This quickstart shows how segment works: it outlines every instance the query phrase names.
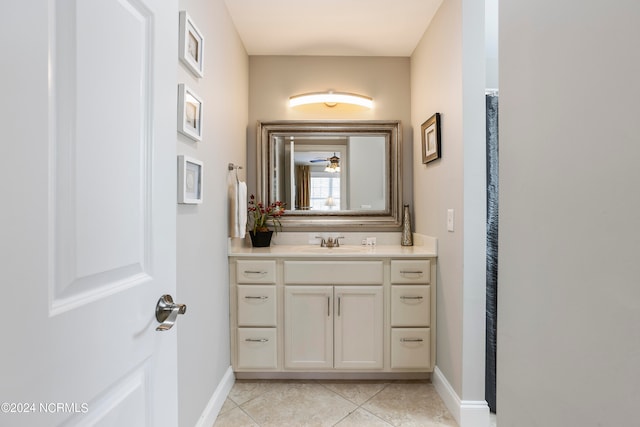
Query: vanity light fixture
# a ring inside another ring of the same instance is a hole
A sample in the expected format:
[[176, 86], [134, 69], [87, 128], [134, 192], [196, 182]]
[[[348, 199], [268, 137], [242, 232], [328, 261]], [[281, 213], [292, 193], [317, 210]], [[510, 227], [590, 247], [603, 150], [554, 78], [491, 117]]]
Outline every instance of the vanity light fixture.
[[309, 93], [291, 96], [289, 99], [289, 106], [292, 107], [303, 105], [319, 103], [323, 103], [329, 107], [333, 107], [340, 103], [356, 105], [368, 108], [373, 108], [373, 98], [366, 96], [357, 94], [340, 92], [330, 92], [323, 92]]

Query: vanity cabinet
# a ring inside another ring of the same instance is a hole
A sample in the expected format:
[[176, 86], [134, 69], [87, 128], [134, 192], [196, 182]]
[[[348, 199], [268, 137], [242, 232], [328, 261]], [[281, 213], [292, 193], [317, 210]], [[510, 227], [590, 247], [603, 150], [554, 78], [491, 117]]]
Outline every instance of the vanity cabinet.
[[[313, 260], [284, 260], [285, 301], [284, 306], [284, 350], [285, 354], [284, 367], [288, 369], [381, 369], [383, 365], [383, 262], [378, 260], [364, 261], [355, 260], [339, 261]], [[326, 286], [316, 286], [319, 282]]]
[[285, 294], [284, 349], [285, 353], [284, 368], [289, 369], [383, 369], [383, 294], [381, 286], [285, 286]]
[[300, 375], [315, 377], [335, 373], [367, 374], [384, 373], [432, 373], [435, 363], [435, 258], [400, 256], [412, 250], [404, 249], [399, 256], [360, 255], [322, 256], [277, 253], [273, 256], [230, 256], [230, 316], [232, 360], [234, 371], [244, 378], [278, 378]]

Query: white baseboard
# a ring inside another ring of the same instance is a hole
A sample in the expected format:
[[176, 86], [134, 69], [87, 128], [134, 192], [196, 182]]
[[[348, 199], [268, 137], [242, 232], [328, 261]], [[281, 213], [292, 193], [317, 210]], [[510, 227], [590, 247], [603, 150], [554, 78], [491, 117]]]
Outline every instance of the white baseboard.
[[489, 412], [490, 413], [489, 407], [486, 401], [479, 401], [461, 400], [461, 399], [436, 365], [432, 377], [432, 383], [448, 409], [460, 427], [488, 427], [490, 424]]
[[195, 427], [209, 427], [213, 425], [225, 401], [235, 382], [235, 379], [232, 367], [230, 366], [225, 373], [199, 419]]

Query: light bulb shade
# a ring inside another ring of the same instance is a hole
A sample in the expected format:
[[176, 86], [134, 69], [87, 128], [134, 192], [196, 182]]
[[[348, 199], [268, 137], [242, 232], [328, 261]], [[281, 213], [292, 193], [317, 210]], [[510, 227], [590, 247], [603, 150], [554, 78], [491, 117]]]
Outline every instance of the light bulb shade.
[[319, 103], [324, 103], [328, 105], [334, 105], [338, 103], [342, 103], [356, 105], [368, 108], [373, 108], [373, 99], [367, 96], [349, 93], [329, 92], [323, 93], [319, 92], [317, 93], [310, 93], [297, 95], [289, 97], [289, 105], [292, 107], [303, 105]]
[[328, 159], [330, 161], [326, 166], [324, 170], [326, 172], [333, 173], [340, 172], [340, 169], [339, 158], [334, 154], [335, 155]]

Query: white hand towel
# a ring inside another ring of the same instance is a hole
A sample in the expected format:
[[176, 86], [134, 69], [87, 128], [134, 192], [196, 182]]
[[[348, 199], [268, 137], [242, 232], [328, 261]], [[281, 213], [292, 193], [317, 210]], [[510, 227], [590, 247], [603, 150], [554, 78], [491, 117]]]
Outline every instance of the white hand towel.
[[229, 214], [229, 237], [236, 237], [237, 224], [238, 220], [237, 207], [238, 206], [237, 202], [238, 182], [234, 179], [229, 179], [228, 186], [228, 192], [229, 206], [228, 210]]
[[247, 190], [246, 183], [233, 178], [229, 184], [229, 222], [230, 228], [229, 235], [233, 238], [244, 238], [246, 233], [247, 215]]
[[245, 182], [239, 181], [237, 188], [237, 198], [236, 196], [237, 206], [236, 210], [237, 214], [237, 217], [235, 233], [236, 235], [234, 237], [244, 238], [246, 233], [247, 217], [247, 187]]

